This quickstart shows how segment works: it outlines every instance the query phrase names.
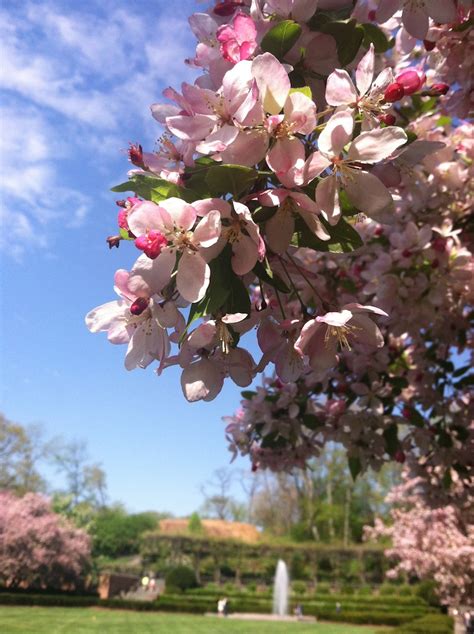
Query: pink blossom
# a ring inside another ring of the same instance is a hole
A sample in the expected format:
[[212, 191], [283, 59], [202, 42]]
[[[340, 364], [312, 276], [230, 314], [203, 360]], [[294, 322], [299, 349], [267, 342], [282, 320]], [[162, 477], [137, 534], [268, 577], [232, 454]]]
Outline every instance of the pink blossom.
[[400, 9], [402, 9], [402, 22], [409, 34], [418, 39], [424, 39], [428, 31], [430, 17], [435, 21], [443, 24], [457, 22], [457, 12], [453, 0], [421, 0], [414, 2], [411, 0], [380, 0], [376, 13], [376, 18], [380, 23], [384, 23]]
[[129, 224], [134, 234], [138, 237], [149, 235], [151, 231], [157, 231], [164, 236], [168, 242], [168, 246], [162, 249], [156, 260], [158, 269], [162, 269], [164, 276], [170, 278], [176, 263], [177, 254], [180, 254], [177, 270], [176, 283], [178, 290], [185, 300], [192, 302], [196, 302], [203, 298], [208, 286], [210, 275], [210, 269], [202, 254], [202, 250], [217, 243], [221, 230], [220, 215], [218, 211], [211, 211], [197, 223], [197, 212], [194, 207], [177, 198], [170, 198], [157, 205], [150, 203], [145, 203], [136, 209], [129, 219]]
[[53, 588], [59, 590], [80, 588], [90, 565], [91, 543], [90, 537], [82, 530], [78, 529], [69, 521], [52, 511], [50, 501], [42, 495], [30, 493], [21, 498], [3, 490], [0, 494], [0, 583], [8, 588], [17, 588], [38, 589]]
[[230, 24], [221, 26], [217, 31], [217, 39], [220, 44], [220, 49], [224, 59], [233, 63], [249, 59], [253, 54], [257, 47], [256, 37], [257, 33], [254, 22], [250, 17], [238, 11], [234, 16]]
[[309, 321], [305, 324], [295, 344], [295, 348], [302, 357], [308, 357], [310, 366], [315, 370], [324, 370], [335, 365], [337, 361], [337, 351], [339, 346], [350, 350], [352, 341], [375, 347], [381, 347], [384, 343], [383, 336], [375, 323], [363, 313], [367, 312], [385, 316], [389, 316], [383, 311], [373, 306], [363, 306], [359, 304], [348, 304], [339, 312], [330, 312]]
[[387, 158], [399, 147], [406, 142], [407, 136], [403, 129], [393, 126], [361, 133], [350, 145], [347, 151], [347, 158], [344, 158], [343, 151], [352, 136], [353, 122], [351, 113], [345, 109], [333, 115], [322, 132], [318, 140], [319, 151], [314, 154], [313, 161], [318, 164], [319, 174], [329, 167], [333, 173], [319, 182], [316, 191], [316, 201], [332, 224], [337, 223], [340, 213], [338, 198], [338, 188], [342, 187], [355, 207], [372, 217], [382, 213], [387, 216], [393, 206], [392, 196], [378, 178], [363, 169], [364, 165], [378, 162]]
[[97, 307], [87, 314], [85, 320], [90, 331], [94, 333], [103, 331], [107, 332], [109, 341], [114, 344], [128, 344], [125, 360], [125, 369], [145, 368], [155, 360], [161, 362], [169, 353], [170, 346], [167, 327], [180, 327], [182, 318], [171, 301], [161, 304], [153, 298], [157, 289], [155, 285], [159, 279], [152, 270], [155, 262], [143, 255], [138, 260], [130, 273], [124, 270], [118, 270], [115, 275], [115, 289], [120, 299]]
[[219, 216], [221, 225], [220, 236], [202, 255], [209, 261], [218, 255], [228, 242], [231, 246], [232, 252], [231, 264], [234, 272], [238, 275], [244, 275], [252, 270], [258, 260], [263, 258], [264, 252], [264, 246], [261, 239], [258, 225], [253, 221], [250, 211], [244, 204], [236, 202], [232, 205], [223, 199], [211, 198], [193, 203], [198, 214], [204, 217], [201, 223], [211, 214]]
[[275, 253], [284, 253], [289, 245], [295, 229], [295, 215], [299, 214], [311, 231], [321, 240], [329, 240], [330, 237], [317, 217], [320, 212], [319, 206], [305, 194], [281, 188], [276, 188], [262, 192], [258, 196], [259, 203], [267, 207], [278, 207], [276, 213], [266, 222], [265, 231], [268, 244]]
[[379, 118], [390, 108], [390, 104], [385, 103], [384, 96], [385, 90], [393, 81], [393, 74], [391, 68], [385, 68], [373, 81], [375, 56], [373, 44], [371, 44], [368, 51], [360, 61], [355, 72], [356, 82], [355, 86], [348, 72], [342, 69], [337, 69], [328, 76], [325, 95], [327, 103], [333, 106], [349, 108], [355, 113], [360, 113], [363, 118], [363, 130], [370, 129], [379, 125]]

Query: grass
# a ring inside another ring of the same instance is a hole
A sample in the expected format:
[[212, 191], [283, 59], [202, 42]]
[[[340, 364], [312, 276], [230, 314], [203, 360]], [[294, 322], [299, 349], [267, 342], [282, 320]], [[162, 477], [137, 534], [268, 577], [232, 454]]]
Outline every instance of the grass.
[[330, 623], [306, 624], [300, 623], [242, 622], [199, 616], [146, 613], [88, 608], [0, 607], [0, 630], [1, 634], [138, 634], [356, 634], [374, 634], [380, 631], [377, 627]]

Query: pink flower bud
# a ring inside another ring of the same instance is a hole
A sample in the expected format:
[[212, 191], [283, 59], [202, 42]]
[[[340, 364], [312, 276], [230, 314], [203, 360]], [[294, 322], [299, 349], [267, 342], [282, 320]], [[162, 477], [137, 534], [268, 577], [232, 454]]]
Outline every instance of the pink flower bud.
[[402, 257], [407, 258], [411, 257], [412, 256], [412, 252], [408, 249], [404, 249], [402, 252]]
[[135, 241], [135, 246], [146, 254], [150, 259], [154, 259], [160, 255], [161, 251], [168, 244], [166, 239], [159, 231], [153, 230], [148, 232], [148, 234], [138, 237]]
[[424, 74], [421, 74], [414, 70], [407, 70], [396, 76], [396, 82], [403, 85], [405, 95], [410, 95], [418, 91], [422, 85], [425, 78]]
[[138, 297], [132, 304], [130, 307], [130, 311], [132, 315], [138, 316], [140, 315], [145, 311], [149, 304], [149, 299], [144, 297]]
[[398, 82], [394, 82], [388, 86], [385, 91], [384, 96], [385, 101], [391, 103], [395, 102], [403, 98], [405, 93], [404, 86]]
[[122, 209], [118, 214], [118, 225], [120, 228], [128, 230], [129, 229], [128, 224], [128, 214], [126, 209]]
[[371, 21], [375, 21], [376, 19], [376, 11], [374, 10], [370, 10], [368, 13], [368, 19]]
[[440, 83], [433, 84], [430, 88], [431, 91], [438, 95], [445, 95], [449, 91], [450, 87], [448, 84], [440, 82]]
[[392, 114], [390, 113], [386, 113], [388, 114], [381, 115], [379, 118], [380, 121], [385, 124], [389, 126], [394, 125], [396, 121], [396, 117]]

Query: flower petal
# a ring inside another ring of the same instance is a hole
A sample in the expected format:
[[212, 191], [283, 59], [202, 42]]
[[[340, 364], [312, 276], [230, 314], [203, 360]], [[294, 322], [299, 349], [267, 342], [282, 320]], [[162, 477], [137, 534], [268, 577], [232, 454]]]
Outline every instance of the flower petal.
[[132, 212], [128, 216], [128, 225], [133, 234], [138, 237], [146, 234], [148, 231], [153, 230], [164, 231], [164, 227], [162, 217], [159, 206], [152, 202], [148, 201], [144, 201], [143, 203], [135, 205]]
[[284, 207], [280, 207], [275, 215], [266, 222], [265, 229], [267, 240], [270, 247], [275, 253], [280, 254], [286, 251], [291, 241], [294, 232], [295, 224], [292, 212]]
[[335, 175], [327, 176], [319, 182], [316, 189], [316, 202], [321, 209], [322, 214], [331, 225], [335, 225], [339, 220], [341, 214], [337, 186], [337, 181]]
[[147, 255], [143, 254], [137, 259], [130, 272], [129, 287], [136, 295], [149, 297], [155, 293], [160, 293], [166, 285], [170, 282], [171, 276], [176, 260], [176, 253], [165, 247], [156, 259], [150, 259]]
[[184, 396], [190, 402], [201, 400], [209, 401], [214, 399], [222, 389], [224, 377], [218, 366], [207, 359], [200, 359], [200, 360], [187, 366], [183, 371], [181, 377], [181, 384]]
[[239, 239], [232, 244], [232, 255], [231, 262], [233, 271], [238, 275], [244, 275], [253, 269], [258, 259], [258, 246], [250, 237], [240, 233]]
[[328, 77], [326, 88], [326, 100], [329, 105], [335, 106], [348, 105], [357, 101], [357, 91], [347, 71], [339, 69], [335, 69]]
[[375, 56], [374, 51], [374, 45], [371, 43], [368, 51], [360, 61], [356, 70], [356, 84], [360, 94], [362, 96], [366, 94], [370, 87], [373, 79], [374, 71], [374, 60]]
[[356, 208], [372, 217], [382, 213], [390, 213], [393, 209], [393, 200], [388, 190], [378, 178], [372, 174], [361, 170], [345, 169], [343, 173], [342, 184], [350, 200]]
[[387, 158], [399, 147], [407, 142], [407, 136], [405, 131], [401, 128], [397, 126], [389, 126], [389, 127], [363, 132], [351, 143], [348, 154], [348, 160], [353, 161], [371, 163], [376, 163]]
[[[429, 18], [424, 8], [424, 2], [421, 7], [419, 4], [411, 3], [412, 2], [405, 4], [402, 16], [402, 22], [409, 34], [418, 39], [424, 39], [428, 31], [429, 25]], [[450, 0], [445, 0], [446, 2]]]
[[279, 114], [284, 105], [291, 87], [290, 80], [284, 66], [272, 54], [267, 52], [254, 58], [252, 62], [252, 75], [256, 79], [265, 112], [272, 114]]
[[192, 303], [200, 301], [204, 296], [208, 287], [210, 276], [210, 268], [199, 253], [186, 251], [182, 255], [179, 262], [176, 282], [178, 290], [185, 300]]
[[425, 3], [426, 10], [430, 17], [432, 17], [434, 21], [443, 24], [458, 22], [458, 18], [455, 5], [451, 0], [430, 0]]
[[221, 232], [221, 216], [218, 210], [213, 210], [201, 219], [193, 233], [193, 243], [201, 246], [205, 248], [214, 245], [220, 236]]
[[351, 138], [354, 126], [354, 121], [350, 110], [341, 110], [333, 115], [326, 124], [318, 139], [318, 147], [320, 151], [328, 157], [339, 156], [342, 150]]

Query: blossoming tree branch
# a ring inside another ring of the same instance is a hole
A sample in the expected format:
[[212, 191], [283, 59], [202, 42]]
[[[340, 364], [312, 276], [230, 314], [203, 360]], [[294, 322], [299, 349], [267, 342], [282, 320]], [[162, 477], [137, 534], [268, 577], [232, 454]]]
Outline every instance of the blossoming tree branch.
[[130, 370], [155, 365], [158, 376], [172, 364], [181, 367], [181, 387], [187, 401], [214, 400], [226, 380], [246, 389], [262, 373], [261, 386], [243, 391], [241, 407], [226, 423], [231, 452], [249, 456], [254, 469], [304, 467], [329, 441], [344, 445], [353, 477], [370, 466], [377, 469], [388, 459], [406, 463], [434, 496], [443, 496], [453, 481], [466, 483], [472, 474], [473, 440], [470, 359], [473, 281], [468, 220], [472, 207], [473, 129], [467, 118], [473, 102], [472, 65], [474, 61], [471, 1], [458, 0], [222, 0], [189, 17], [190, 28], [198, 40], [195, 57], [185, 62], [201, 72], [194, 83], [164, 90], [164, 102], [151, 105], [151, 113], [163, 131], [153, 151], [131, 145], [129, 180], [112, 190], [120, 193], [117, 235], [107, 238], [110, 248], [126, 243], [138, 253], [131, 270], [118, 269], [113, 284], [118, 298], [91, 311], [85, 321], [92, 332], [106, 331], [110, 343], [126, 345], [125, 366]]

